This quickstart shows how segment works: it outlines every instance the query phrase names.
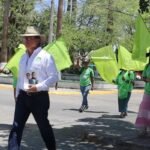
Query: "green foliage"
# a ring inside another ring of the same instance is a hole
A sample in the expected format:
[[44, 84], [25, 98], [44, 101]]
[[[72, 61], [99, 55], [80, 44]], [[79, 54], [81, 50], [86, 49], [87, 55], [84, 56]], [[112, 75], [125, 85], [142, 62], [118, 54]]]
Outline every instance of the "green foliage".
[[[124, 46], [131, 51], [133, 43], [133, 37], [135, 29], [135, 20], [138, 13], [139, 5], [141, 10], [147, 10], [143, 8], [149, 8], [149, 0], [89, 0], [78, 0], [77, 10], [70, 15], [70, 12], [64, 12], [63, 19], [63, 27], [62, 33], [67, 44], [68, 45], [71, 56], [73, 56], [73, 53], [83, 52], [84, 53], [92, 51], [90, 50], [95, 50], [107, 45], [117, 43]], [[37, 1], [33, 0], [11, 0], [11, 6], [9, 20], [10, 20], [9, 31], [8, 39], [9, 39], [8, 47], [12, 50], [21, 42], [20, 36], [19, 35], [24, 32], [27, 25], [35, 25], [40, 28], [42, 33], [48, 37], [49, 33], [50, 7], [47, 7], [41, 11], [36, 11], [34, 8]], [[143, 13], [143, 17], [146, 24], [150, 30], [150, 17], [148, 13]], [[56, 11], [55, 9], [54, 22], [54, 37], [56, 34], [56, 24], [57, 20]], [[0, 34], [1, 36], [2, 29], [3, 17], [3, 13], [0, 13]], [[3, 0], [0, 0], [0, 8], [1, 12], [3, 12]], [[144, 1], [147, 2], [148, 5], [144, 5]]]
[[9, 48], [10, 50], [14, 50], [22, 40], [20, 37], [20, 33], [21, 35], [25, 30], [27, 25], [29, 25], [32, 20], [31, 15], [30, 15], [34, 7], [34, 0], [21, 0], [23, 1], [17, 0], [12, 0], [11, 5], [9, 20], [9, 26], [8, 37], [9, 41], [8, 42]]
[[147, 12], [147, 14], [150, 10], [150, 0], [139, 0], [139, 4], [141, 13]]
[[76, 18], [76, 24], [72, 24], [72, 22], [68, 20], [70, 19], [68, 14], [66, 14], [64, 19], [63, 34], [67, 40], [70, 46], [70, 49], [72, 52], [77, 51], [88, 52], [110, 44], [119, 43], [117, 44], [124, 45], [127, 49], [132, 50], [133, 40], [134, 27], [135, 17], [138, 12], [138, 1], [132, 0], [122, 0], [124, 1], [116, 0], [86, 0], [81, 2], [78, 6], [78, 14]]
[[[50, 18], [50, 8], [47, 8], [43, 10], [44, 11], [38, 12], [34, 11], [33, 13], [34, 15], [32, 19], [32, 24], [36, 26], [38, 26], [38, 27], [41, 31], [42, 35], [43, 33], [48, 39], [49, 33]], [[56, 15], [54, 15], [54, 35], [56, 31]]]

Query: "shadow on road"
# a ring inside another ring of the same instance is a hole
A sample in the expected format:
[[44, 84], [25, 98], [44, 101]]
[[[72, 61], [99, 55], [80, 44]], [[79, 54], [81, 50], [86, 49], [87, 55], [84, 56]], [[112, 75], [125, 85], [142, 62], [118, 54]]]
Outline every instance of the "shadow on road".
[[[99, 144], [89, 143], [87, 139], [86, 141], [84, 138], [85, 134], [91, 133], [95, 133], [99, 139], [101, 137], [106, 137], [114, 139], [120, 139], [125, 138], [123, 139], [135, 137], [136, 131], [133, 124], [122, 119], [115, 118], [110, 115], [106, 114], [101, 117], [95, 118], [87, 118], [81, 119], [76, 122], [80, 123], [80, 122], [85, 125], [74, 125], [74, 126], [63, 128], [58, 128], [60, 129], [55, 128], [55, 125], [53, 126], [55, 134], [57, 145], [57, 149], [60, 150], [99, 150], [103, 150], [105, 146], [105, 150], [108, 150], [107, 145], [111, 145], [109, 144], [111, 143], [107, 142]], [[23, 135], [22, 144], [22, 149], [20, 150], [44, 150], [45, 146], [42, 140], [36, 124], [27, 124], [24, 131]], [[6, 142], [8, 138], [8, 134], [11, 127], [10, 125], [4, 124], [0, 124], [0, 138], [4, 140], [5, 144]], [[7, 150], [6, 145], [4, 146], [0, 146], [0, 150]]]
[[[91, 113], [108, 113], [110, 112], [98, 111], [93, 111], [85, 110], [84, 113], [88, 113], [86, 112]], [[71, 108], [69, 109], [62, 109], [64, 110], [75, 111], [79, 111], [79, 109]]]

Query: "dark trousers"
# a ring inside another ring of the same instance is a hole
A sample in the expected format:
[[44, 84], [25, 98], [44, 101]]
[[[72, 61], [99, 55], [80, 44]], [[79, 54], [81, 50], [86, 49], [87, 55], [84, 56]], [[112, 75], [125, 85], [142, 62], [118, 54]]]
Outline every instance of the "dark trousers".
[[119, 113], [120, 112], [127, 112], [128, 107], [128, 103], [131, 95], [131, 92], [128, 92], [128, 94], [127, 98], [121, 99], [118, 98]]
[[[48, 111], [50, 103], [49, 102], [49, 97], [48, 92], [40, 92], [37, 94], [33, 94], [29, 95], [25, 92], [21, 91], [17, 99], [14, 117], [14, 121], [13, 126], [10, 133], [9, 137], [8, 146], [8, 150], [12, 150], [13, 147], [16, 147], [13, 149], [19, 150], [20, 145], [23, 131], [25, 124], [30, 114], [31, 112], [38, 126], [42, 137], [45, 143], [48, 150], [56, 150], [55, 138], [54, 135], [51, 125], [49, 124], [48, 115]], [[30, 137], [33, 138], [35, 137]]]

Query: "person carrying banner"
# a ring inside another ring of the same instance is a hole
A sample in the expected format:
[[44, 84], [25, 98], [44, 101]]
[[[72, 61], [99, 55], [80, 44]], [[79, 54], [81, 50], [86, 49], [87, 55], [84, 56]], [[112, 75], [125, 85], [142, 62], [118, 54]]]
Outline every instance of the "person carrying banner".
[[77, 59], [77, 63], [75, 67], [78, 68], [80, 75], [80, 89], [82, 96], [83, 100], [82, 98], [82, 103], [80, 109], [79, 107], [79, 112], [83, 112], [84, 110], [88, 109], [88, 100], [87, 98], [90, 90], [93, 90], [94, 86], [94, 72], [92, 68], [90, 66], [89, 68], [90, 59], [86, 57], [82, 59], [82, 66], [80, 66], [79, 61], [80, 58]]
[[114, 83], [117, 84], [118, 88], [118, 105], [120, 114], [120, 118], [123, 118], [127, 116], [128, 103], [130, 98], [132, 89], [133, 89], [135, 77], [135, 73], [132, 71], [128, 71], [121, 69], [120, 70], [120, 71], [117, 76], [116, 80], [113, 80]]
[[[23, 37], [24, 43], [26, 47], [26, 52], [22, 57], [20, 61], [19, 67], [19, 71], [16, 89], [16, 96], [17, 98], [15, 110], [14, 119], [13, 125], [9, 135], [8, 146], [8, 150], [14, 150], [12, 149], [18, 150], [20, 149], [21, 141], [24, 127], [27, 120], [31, 112], [39, 128], [42, 137], [45, 143], [48, 150], [56, 150], [56, 144], [54, 134], [51, 126], [48, 119], [48, 114], [49, 104], [50, 106], [48, 91], [50, 86], [56, 83], [58, 79], [58, 72], [53, 58], [51, 55], [41, 48], [42, 37], [44, 37], [39, 33], [38, 29], [32, 26], [28, 26], [26, 30], [25, 34], [20, 35]], [[29, 74], [34, 76], [36, 75], [36, 82], [32, 83], [29, 84], [29, 79], [27, 78], [27, 74]]]

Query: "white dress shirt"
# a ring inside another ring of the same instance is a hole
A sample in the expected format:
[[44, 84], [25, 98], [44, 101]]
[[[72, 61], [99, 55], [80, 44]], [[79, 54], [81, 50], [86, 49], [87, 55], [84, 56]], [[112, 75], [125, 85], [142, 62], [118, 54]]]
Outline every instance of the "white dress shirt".
[[17, 82], [16, 97], [19, 93], [19, 90], [23, 90], [25, 91], [28, 89], [29, 85], [29, 78], [27, 78], [27, 74], [31, 74], [30, 75], [31, 78], [33, 71], [36, 77], [37, 83], [36, 85], [37, 91], [48, 91], [50, 86], [57, 82], [58, 80], [58, 71], [57, 71], [55, 63], [53, 57], [48, 53], [40, 47], [35, 50], [34, 51], [30, 57], [29, 57], [28, 53], [24, 54], [21, 59], [20, 61], [19, 68], [18, 80]]

